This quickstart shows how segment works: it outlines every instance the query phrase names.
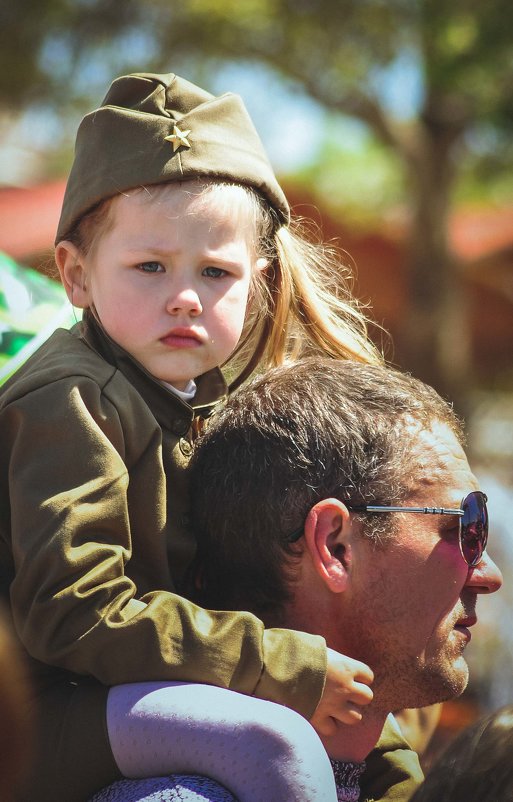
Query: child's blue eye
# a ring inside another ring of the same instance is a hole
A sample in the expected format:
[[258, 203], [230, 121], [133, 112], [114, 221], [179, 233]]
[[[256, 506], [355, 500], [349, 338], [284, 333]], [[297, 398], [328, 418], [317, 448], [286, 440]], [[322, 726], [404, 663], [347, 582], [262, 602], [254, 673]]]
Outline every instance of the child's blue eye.
[[227, 275], [226, 271], [220, 268], [211, 266], [203, 269], [202, 275], [212, 278], [219, 278]]
[[153, 261], [139, 263], [138, 267], [142, 272], [155, 273], [163, 271], [163, 267], [159, 262]]

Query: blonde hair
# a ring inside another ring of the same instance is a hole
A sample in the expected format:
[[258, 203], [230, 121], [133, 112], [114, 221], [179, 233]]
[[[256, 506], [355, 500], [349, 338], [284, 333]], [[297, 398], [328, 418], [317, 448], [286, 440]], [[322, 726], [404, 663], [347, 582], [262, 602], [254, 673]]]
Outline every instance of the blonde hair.
[[255, 274], [252, 297], [248, 310], [246, 322], [239, 345], [227, 363], [230, 373], [236, 374], [230, 385], [231, 391], [242, 384], [252, 373], [281, 365], [303, 356], [318, 353], [338, 359], [349, 359], [371, 364], [383, 364], [383, 356], [368, 337], [368, 320], [361, 305], [351, 293], [352, 274], [336, 248], [314, 239], [312, 225], [298, 217], [293, 218], [288, 226], [278, 226], [276, 216], [265, 201], [252, 190], [246, 188], [254, 203], [258, 255], [267, 258], [267, 267]]
[[[301, 218], [293, 218], [288, 226], [281, 225], [276, 213], [264, 198], [251, 187], [233, 183], [198, 179], [185, 181], [201, 205], [213, 194], [226, 192], [226, 188], [243, 190], [248, 201], [248, 208], [255, 235], [255, 257], [267, 259], [267, 267], [254, 273], [245, 324], [238, 346], [223, 367], [227, 372], [231, 391], [239, 386], [254, 373], [284, 364], [303, 356], [318, 353], [338, 359], [349, 359], [372, 364], [382, 364], [383, 357], [368, 336], [368, 320], [361, 305], [351, 293], [352, 272], [342, 261], [339, 251], [315, 238], [312, 225]], [[111, 198], [107, 198], [89, 211], [73, 228], [66, 237], [85, 253], [93, 249], [98, 240], [112, 225]], [[170, 184], [139, 188], [151, 199], [156, 191], [165, 190]], [[225, 199], [225, 195], [215, 198], [217, 208]]]

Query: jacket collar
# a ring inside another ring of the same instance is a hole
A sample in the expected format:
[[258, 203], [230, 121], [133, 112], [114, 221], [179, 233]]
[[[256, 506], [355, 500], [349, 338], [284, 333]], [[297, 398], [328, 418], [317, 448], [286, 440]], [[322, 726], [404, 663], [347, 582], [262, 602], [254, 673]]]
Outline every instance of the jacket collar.
[[184, 401], [151, 375], [144, 367], [110, 337], [99, 322], [90, 311], [86, 310], [77, 328], [79, 335], [84, 342], [110, 364], [119, 369], [141, 395], [152, 410], [160, 424], [169, 425], [170, 413], [170, 404], [173, 409], [173, 414], [179, 413], [181, 435], [186, 432], [195, 416], [206, 418], [210, 416], [217, 406], [225, 401], [228, 393], [226, 381], [219, 367], [209, 371], [194, 379], [198, 390], [191, 404]]

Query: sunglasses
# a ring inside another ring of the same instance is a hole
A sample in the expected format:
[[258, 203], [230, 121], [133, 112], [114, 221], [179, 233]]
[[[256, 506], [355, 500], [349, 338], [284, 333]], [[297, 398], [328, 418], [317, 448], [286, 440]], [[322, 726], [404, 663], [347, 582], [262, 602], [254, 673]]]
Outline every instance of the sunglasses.
[[[348, 509], [355, 512], [372, 513], [388, 513], [397, 512], [459, 516], [459, 545], [462, 556], [469, 567], [474, 567], [479, 563], [486, 548], [488, 537], [488, 522], [487, 497], [482, 491], [472, 491], [463, 500], [459, 509], [428, 507], [385, 506], [368, 504], [359, 506], [346, 504]], [[303, 527], [290, 535], [287, 541], [292, 542], [299, 540], [303, 533]]]

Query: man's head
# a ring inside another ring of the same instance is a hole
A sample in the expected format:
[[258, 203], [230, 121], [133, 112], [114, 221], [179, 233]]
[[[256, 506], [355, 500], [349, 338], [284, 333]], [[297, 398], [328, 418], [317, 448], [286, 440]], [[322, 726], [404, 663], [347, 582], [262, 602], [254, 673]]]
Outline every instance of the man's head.
[[[324, 635], [330, 647], [369, 664], [375, 673], [375, 703], [386, 709], [420, 706], [461, 693], [467, 683], [467, 667], [462, 655], [469, 638], [467, 627], [475, 622], [476, 593], [497, 590], [501, 576], [486, 554], [475, 568], [469, 569], [458, 547], [459, 516], [362, 513], [350, 509], [364, 504], [459, 508], [462, 498], [478, 487], [463, 451], [461, 427], [451, 408], [430, 388], [411, 377], [377, 366], [317, 358], [274, 370], [236, 395], [208, 430], [193, 459], [193, 520], [200, 544], [203, 605], [253, 611], [270, 626], [285, 626]], [[297, 529], [303, 534], [295, 543], [290, 537]]]

